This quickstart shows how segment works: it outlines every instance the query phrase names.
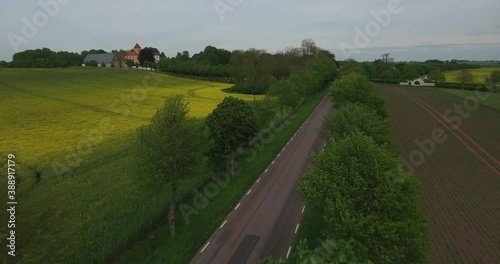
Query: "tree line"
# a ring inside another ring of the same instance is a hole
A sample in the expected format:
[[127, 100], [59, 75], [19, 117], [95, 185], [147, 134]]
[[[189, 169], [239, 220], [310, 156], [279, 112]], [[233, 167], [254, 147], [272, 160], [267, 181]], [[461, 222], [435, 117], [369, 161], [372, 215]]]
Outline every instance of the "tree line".
[[371, 62], [356, 62], [352, 60], [341, 61], [342, 67], [353, 67], [353, 64], [357, 64], [357, 72], [364, 74], [371, 80], [376, 82], [393, 83], [398, 83], [403, 81], [412, 80], [424, 75], [428, 76], [429, 81], [436, 82], [445, 82], [446, 80], [444, 73], [446, 71], [481, 68], [481, 65], [462, 62], [455, 60], [448, 61], [432, 60], [428, 60], [424, 62], [395, 62], [389, 53], [381, 54], [381, 57]]
[[311, 238], [318, 235], [322, 238], [321, 244], [311, 248], [311, 241], [304, 240], [300, 242], [288, 260], [266, 259], [260, 262], [264, 264], [341, 263], [428, 263], [426, 255], [429, 246], [425, 219], [420, 209], [420, 184], [415, 177], [404, 174], [401, 169], [396, 149], [391, 137], [391, 127], [384, 104], [384, 99], [374, 94], [373, 85], [365, 75], [355, 72], [342, 72], [342, 76], [329, 88], [329, 94], [336, 108], [324, 121], [327, 129], [321, 133], [327, 142], [326, 147], [312, 158], [308, 169], [299, 180], [298, 189], [301, 196], [307, 203], [308, 212], [316, 216], [313, 221], [305, 224], [314, 225], [319, 234], [311, 234]]
[[[172, 237], [176, 234], [175, 221], [179, 203], [193, 198], [188, 187], [194, 185], [202, 187], [215, 177], [222, 175], [233, 177], [237, 174], [236, 168], [238, 159], [246, 149], [259, 140], [260, 131], [281, 126], [288, 114], [293, 112], [300, 108], [306, 99], [308, 95], [318, 90], [308, 90], [309, 76], [293, 74], [287, 78], [285, 74], [280, 80], [276, 80], [270, 84], [270, 88], [263, 99], [248, 102], [231, 96], [227, 97], [204, 119], [189, 118], [189, 106], [180, 95], [167, 98], [164, 105], [153, 117], [150, 123], [138, 129], [136, 139], [134, 144], [139, 175], [148, 175], [143, 181], [151, 183], [151, 186], [161, 186], [161, 190], [170, 193], [170, 206], [168, 210], [167, 219]], [[203, 53], [196, 56], [197, 61], [191, 61], [187, 52], [180, 53], [173, 59], [162, 61], [159, 67], [169, 67], [170, 63], [192, 65], [213, 65], [205, 63], [219, 61], [215, 65], [225, 67], [224, 62], [233, 59], [224, 52], [218, 53], [220, 56], [210, 56], [215, 49], [207, 48]], [[318, 85], [325, 85], [337, 75], [336, 67], [328, 66], [334, 64], [332, 57], [316, 60], [311, 66], [311, 70], [317, 70]], [[259, 81], [263, 77], [256, 75]], [[226, 59], [221, 60], [221, 56]]]

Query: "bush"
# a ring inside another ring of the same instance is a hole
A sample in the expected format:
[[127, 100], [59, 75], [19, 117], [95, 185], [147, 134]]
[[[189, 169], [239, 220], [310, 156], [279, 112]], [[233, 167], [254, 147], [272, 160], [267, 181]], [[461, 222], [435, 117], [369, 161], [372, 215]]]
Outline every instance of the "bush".
[[95, 60], [90, 60], [86, 62], [85, 65], [91, 67], [96, 67], [98, 66], [98, 62]]
[[476, 91], [488, 91], [488, 90], [484, 84], [469, 84], [465, 83], [465, 84], [460, 83], [442, 82], [437, 82], [436, 85], [436, 87], [442, 88], [455, 89], [459, 89]]

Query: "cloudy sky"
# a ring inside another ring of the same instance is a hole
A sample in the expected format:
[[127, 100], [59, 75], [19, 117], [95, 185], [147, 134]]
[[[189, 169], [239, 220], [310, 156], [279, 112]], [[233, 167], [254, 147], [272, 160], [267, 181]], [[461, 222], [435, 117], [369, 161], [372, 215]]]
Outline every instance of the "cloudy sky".
[[150, 0], [137, 1], [125, 0], [89, 0], [85, 1], [69, 0], [12, 1], [0, 1], [0, 60], [10, 61], [16, 51], [46, 47], [55, 50], [80, 51], [95, 48], [101, 48], [109, 51], [113, 49], [131, 49], [137, 41], [143, 46], [153, 46], [173, 57], [177, 51], [188, 50], [192, 55], [209, 45], [232, 50], [236, 49], [259, 48], [273, 52], [291, 46], [299, 46], [302, 39], [312, 38], [319, 46], [333, 51], [339, 59], [350, 57], [360, 60], [372, 60], [389, 51], [397, 61], [439, 59], [500, 60], [500, 21], [498, 13], [500, 0], [388, 0], [184, 0], [180, 1]]

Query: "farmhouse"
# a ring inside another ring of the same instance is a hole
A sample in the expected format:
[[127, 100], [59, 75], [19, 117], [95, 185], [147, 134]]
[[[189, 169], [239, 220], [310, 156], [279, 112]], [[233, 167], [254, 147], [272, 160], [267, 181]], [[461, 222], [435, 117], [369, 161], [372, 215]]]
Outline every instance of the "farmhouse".
[[137, 42], [136, 44], [132, 50], [128, 51], [126, 51], [125, 58], [125, 60], [132, 60], [135, 64], [139, 64], [139, 54], [142, 49], [142, 48]]
[[434, 87], [435, 85], [435, 83], [426, 83], [425, 80], [426, 77], [422, 78], [419, 78], [414, 80], [410, 80], [403, 82], [400, 83], [400, 85], [402, 85], [409, 86], [407, 85], [414, 86], [419, 86]]

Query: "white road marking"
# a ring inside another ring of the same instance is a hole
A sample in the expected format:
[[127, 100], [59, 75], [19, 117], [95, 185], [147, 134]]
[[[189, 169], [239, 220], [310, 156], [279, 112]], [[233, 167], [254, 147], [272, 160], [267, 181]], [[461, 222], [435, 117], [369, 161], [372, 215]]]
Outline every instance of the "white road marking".
[[304, 204], [302, 211], [303, 214], [306, 207]]
[[203, 253], [210, 243], [210, 240], [203, 248], [200, 253]]
[[277, 157], [280, 157], [280, 154], [278, 154]]
[[252, 189], [250, 189], [247, 193], [246, 195], [249, 195], [251, 193]]
[[300, 223], [298, 223], [295, 230], [295, 234], [296, 234], [300, 225]]
[[221, 230], [223, 227], [227, 222], [227, 221], [226, 219], [220, 227]]
[[291, 251], [292, 247], [290, 246], [287, 253], [286, 258], [288, 259], [289, 256]]
[[275, 162], [275, 160], [273, 160], [271, 164], [274, 164]]
[[259, 179], [255, 182], [259, 183], [261, 179], [262, 178], [257, 178]]
[[283, 152], [285, 150], [285, 146], [282, 150]]
[[234, 210], [237, 210], [241, 204], [240, 202], [235, 208]]
[[289, 142], [287, 142], [287, 145], [289, 145]]
[[267, 173], [268, 169], [267, 170], [266, 168], [265, 173]]
[[323, 147], [326, 147], [326, 143], [325, 142]]

